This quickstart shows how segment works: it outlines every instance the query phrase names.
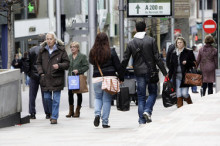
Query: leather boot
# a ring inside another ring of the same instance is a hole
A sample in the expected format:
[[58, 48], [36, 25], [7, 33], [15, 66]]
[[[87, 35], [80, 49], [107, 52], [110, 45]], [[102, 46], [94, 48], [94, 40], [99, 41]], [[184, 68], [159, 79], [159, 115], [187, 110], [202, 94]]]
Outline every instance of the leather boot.
[[72, 116], [73, 118], [74, 114], [74, 107], [75, 106], [71, 105], [69, 107], [69, 114], [65, 116], [68, 118], [70, 118]]
[[188, 98], [184, 98], [184, 102], [185, 100], [188, 104], [192, 104], [192, 101], [190, 95]]
[[177, 97], [177, 108], [181, 108], [179, 107], [183, 106], [183, 97]]
[[73, 117], [80, 117], [80, 112], [81, 106], [77, 106], [76, 110]]

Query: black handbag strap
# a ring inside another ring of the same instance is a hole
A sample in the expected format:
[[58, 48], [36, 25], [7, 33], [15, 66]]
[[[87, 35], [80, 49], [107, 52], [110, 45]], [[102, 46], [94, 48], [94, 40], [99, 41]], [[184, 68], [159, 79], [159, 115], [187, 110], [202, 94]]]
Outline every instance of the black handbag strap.
[[135, 39], [133, 41], [136, 48], [136, 53], [139, 53], [142, 58], [143, 62], [144, 61], [148, 68], [151, 73], [152, 71], [151, 65], [147, 62], [148, 61], [144, 58], [146, 58], [144, 55], [143, 51], [142, 53], [143, 45], [144, 43], [138, 47], [138, 45]]

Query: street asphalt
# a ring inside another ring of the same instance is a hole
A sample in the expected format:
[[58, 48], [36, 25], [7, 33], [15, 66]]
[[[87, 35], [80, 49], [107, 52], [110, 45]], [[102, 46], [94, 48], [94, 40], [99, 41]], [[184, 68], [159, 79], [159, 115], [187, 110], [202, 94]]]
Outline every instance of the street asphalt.
[[[116, 106], [112, 106], [109, 121], [110, 128], [103, 129], [100, 123], [100, 127], [94, 127], [93, 123], [94, 117], [94, 109], [89, 107], [89, 94], [87, 93], [83, 94], [83, 100], [80, 118], [66, 118], [65, 116], [68, 112], [68, 102], [67, 87], [62, 92], [61, 97], [59, 118], [57, 125], [51, 125], [49, 120], [45, 119], [45, 115], [43, 110], [40, 92], [38, 94], [36, 102], [36, 108], [37, 112], [35, 120], [31, 120], [29, 124], [17, 125], [0, 129], [0, 146], [6, 146], [10, 145], [17, 146], [61, 145], [80, 146], [94, 145], [95, 146], [165, 146], [220, 146], [220, 93], [216, 93], [212, 95], [201, 97], [199, 93], [190, 93], [194, 104], [188, 105], [184, 102], [184, 106], [178, 109], [174, 106], [167, 108], [163, 108], [162, 99], [158, 98], [154, 107], [152, 118], [152, 122], [143, 126], [139, 126], [138, 121], [137, 107], [134, 102], [131, 102], [131, 106], [130, 111], [125, 112], [117, 111]], [[23, 109], [21, 115], [24, 116], [28, 115], [28, 87], [25, 87], [25, 91], [22, 91], [22, 105]], [[76, 102], [76, 96], [75, 98], [75, 104]]]

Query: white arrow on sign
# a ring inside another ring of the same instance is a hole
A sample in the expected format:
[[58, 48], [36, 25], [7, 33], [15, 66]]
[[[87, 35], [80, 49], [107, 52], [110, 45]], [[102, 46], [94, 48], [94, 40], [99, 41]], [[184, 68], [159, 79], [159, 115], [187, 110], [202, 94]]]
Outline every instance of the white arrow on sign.
[[204, 28], [215, 28], [215, 25], [205, 25]]

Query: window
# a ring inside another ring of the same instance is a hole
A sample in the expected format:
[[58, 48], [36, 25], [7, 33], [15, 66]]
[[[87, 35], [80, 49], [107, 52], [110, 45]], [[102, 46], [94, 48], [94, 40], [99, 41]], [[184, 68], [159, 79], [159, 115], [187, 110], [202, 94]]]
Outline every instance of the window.
[[213, 0], [207, 0], [207, 7], [208, 11], [209, 9], [213, 9]]
[[199, 5], [199, 9], [202, 10], [202, 0], [200, 0]]
[[[207, 10], [213, 9], [213, 0], [204, 0], [205, 6], [204, 4], [204, 9], [206, 10], [209, 9]], [[202, 0], [200, 0], [199, 3], [199, 9], [202, 10]]]

